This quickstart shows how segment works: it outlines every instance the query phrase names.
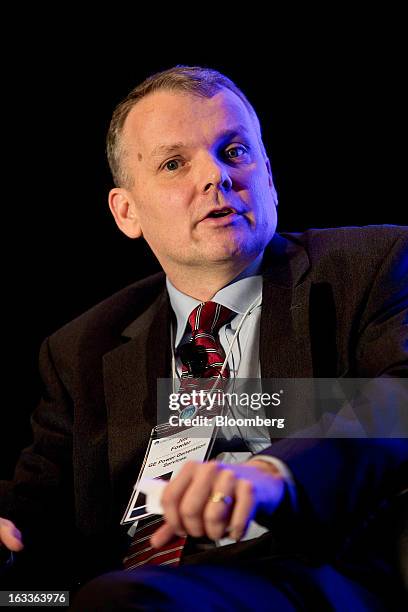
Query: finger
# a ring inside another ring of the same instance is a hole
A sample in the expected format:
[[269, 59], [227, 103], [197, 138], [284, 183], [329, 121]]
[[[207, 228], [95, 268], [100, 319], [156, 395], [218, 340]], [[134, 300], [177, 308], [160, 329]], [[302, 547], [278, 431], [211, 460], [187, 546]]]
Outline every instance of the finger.
[[169, 542], [173, 538], [177, 535], [174, 530], [167, 522], [158, 529], [153, 534], [150, 539], [150, 543], [153, 548], [159, 548], [163, 546]]
[[184, 494], [192, 480], [196, 471], [201, 464], [194, 462], [187, 462], [180, 471], [178, 475], [165, 487], [161, 500], [162, 507], [163, 507], [165, 520], [175, 533], [180, 535], [185, 533], [185, 529], [180, 514], [180, 502]]
[[237, 481], [234, 472], [230, 469], [223, 469], [218, 475], [212, 486], [211, 495], [217, 494], [222, 494], [227, 498], [231, 498], [231, 504], [223, 500], [215, 502], [208, 498], [204, 512], [204, 518], [205, 532], [208, 537], [214, 540], [218, 539], [224, 536], [229, 522], [234, 503], [235, 491]]
[[2, 544], [12, 551], [18, 552], [24, 548], [21, 532], [18, 530], [12, 522], [6, 519], [2, 519], [0, 525], [0, 540]]
[[233, 509], [228, 527], [229, 537], [237, 541], [241, 539], [247, 530], [248, 525], [254, 514], [255, 506], [255, 497], [254, 486], [251, 481], [242, 479], [237, 482], [235, 490], [235, 504]]
[[222, 467], [220, 463], [213, 461], [199, 465], [191, 482], [180, 503], [180, 513], [183, 525], [186, 532], [194, 537], [200, 537], [205, 534], [204, 517], [204, 511], [210, 494], [212, 490], [219, 471]]

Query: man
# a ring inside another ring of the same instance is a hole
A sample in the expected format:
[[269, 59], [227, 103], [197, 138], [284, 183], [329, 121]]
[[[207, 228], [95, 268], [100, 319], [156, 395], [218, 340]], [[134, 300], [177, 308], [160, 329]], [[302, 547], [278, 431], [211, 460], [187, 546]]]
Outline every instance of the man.
[[[255, 457], [235, 465], [218, 460], [187, 463], [165, 489], [162, 499], [165, 521], [150, 539], [155, 551], [177, 537], [189, 536], [179, 568], [141, 566], [128, 572], [103, 573], [119, 568], [130, 541], [119, 524], [143, 460], [151, 428], [155, 425], [156, 379], [173, 375], [170, 357], [194, 331], [188, 307], [214, 302], [228, 308], [231, 316], [217, 334], [226, 354], [233, 330], [241, 350], [227, 362], [231, 376], [272, 378], [349, 377], [406, 377], [408, 372], [407, 289], [407, 227], [351, 228], [282, 236], [275, 234], [277, 197], [256, 113], [242, 93], [229, 79], [212, 70], [178, 67], [153, 76], [133, 91], [115, 110], [108, 137], [108, 155], [115, 184], [109, 195], [109, 205], [118, 227], [130, 238], [145, 238], [165, 272], [126, 288], [54, 334], [43, 344], [40, 362], [46, 388], [44, 398], [33, 416], [34, 444], [21, 455], [14, 483], [4, 483], [1, 495], [1, 540], [9, 550], [27, 549], [21, 564], [30, 571], [40, 549], [43, 572], [66, 575], [66, 584], [80, 584], [101, 573], [78, 593], [75, 609], [185, 609], [193, 603], [199, 609], [271, 608], [288, 609], [316, 606], [361, 609], [387, 602], [398, 586], [392, 555], [383, 540], [392, 537], [401, 513], [402, 474], [408, 455], [407, 445], [399, 440], [294, 438], [245, 446]], [[245, 541], [246, 528], [253, 517], [267, 529], [265, 534]], [[207, 545], [227, 535], [237, 543], [219, 547]], [[262, 290], [262, 307], [255, 299]], [[371, 533], [382, 533], [374, 542]]]

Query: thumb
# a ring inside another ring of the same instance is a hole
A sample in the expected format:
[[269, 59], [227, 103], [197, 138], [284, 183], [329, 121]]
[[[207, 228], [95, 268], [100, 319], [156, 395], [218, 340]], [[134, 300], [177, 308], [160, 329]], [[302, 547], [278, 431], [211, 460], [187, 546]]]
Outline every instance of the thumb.
[[159, 529], [157, 529], [151, 537], [150, 542], [153, 548], [159, 548], [163, 546], [169, 542], [176, 534], [172, 527], [168, 523], [164, 523]]
[[22, 540], [22, 535], [21, 533], [12, 522], [6, 519], [0, 519], [0, 542], [10, 550], [17, 552], [23, 549], [24, 547]]

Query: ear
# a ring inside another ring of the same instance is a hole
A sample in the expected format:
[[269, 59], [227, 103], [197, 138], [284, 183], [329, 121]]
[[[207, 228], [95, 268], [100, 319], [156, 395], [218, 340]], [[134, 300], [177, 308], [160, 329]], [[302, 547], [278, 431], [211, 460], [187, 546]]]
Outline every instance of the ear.
[[275, 206], [276, 208], [278, 205], [278, 197], [276, 189], [274, 183], [273, 178], [270, 161], [267, 157], [265, 161], [269, 178], [269, 185], [271, 189]]
[[114, 188], [109, 193], [109, 206], [116, 223], [119, 228], [124, 234], [130, 238], [138, 238], [142, 236], [142, 231], [132, 195], [125, 189], [120, 188]]

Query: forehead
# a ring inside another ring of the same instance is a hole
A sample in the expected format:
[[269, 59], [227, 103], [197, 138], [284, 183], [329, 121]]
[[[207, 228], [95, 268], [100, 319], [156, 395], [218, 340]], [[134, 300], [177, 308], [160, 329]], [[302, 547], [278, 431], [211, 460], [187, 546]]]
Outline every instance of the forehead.
[[161, 144], [171, 143], [181, 141], [187, 144], [194, 144], [194, 139], [212, 140], [218, 132], [237, 129], [238, 125], [250, 134], [255, 134], [254, 123], [245, 104], [235, 93], [227, 89], [223, 89], [210, 98], [205, 98], [187, 93], [168, 91], [160, 91], [150, 94], [137, 103], [132, 109], [126, 119], [123, 130], [123, 143], [126, 149], [135, 147], [146, 154]]

